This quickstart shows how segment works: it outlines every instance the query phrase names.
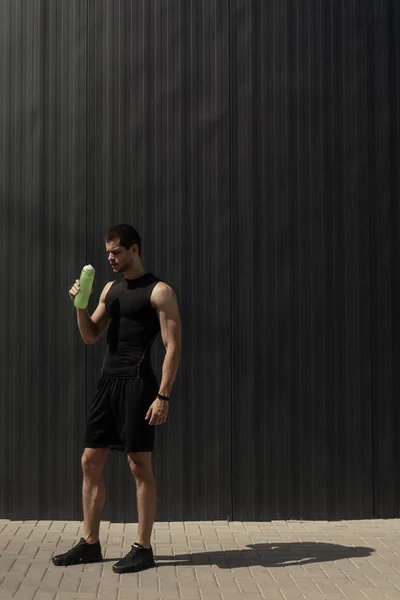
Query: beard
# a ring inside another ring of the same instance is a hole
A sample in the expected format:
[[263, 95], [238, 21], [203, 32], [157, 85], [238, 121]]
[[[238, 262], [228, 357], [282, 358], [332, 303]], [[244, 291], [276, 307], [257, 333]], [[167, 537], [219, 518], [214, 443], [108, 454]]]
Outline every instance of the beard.
[[129, 269], [129, 265], [115, 265], [111, 267], [115, 270], [116, 273], [123, 273]]

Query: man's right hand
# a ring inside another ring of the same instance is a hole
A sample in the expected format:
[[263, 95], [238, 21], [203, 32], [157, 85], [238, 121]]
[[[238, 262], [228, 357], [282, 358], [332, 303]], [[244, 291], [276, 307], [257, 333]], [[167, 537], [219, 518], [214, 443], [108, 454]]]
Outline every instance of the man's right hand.
[[69, 290], [69, 295], [71, 300], [74, 301], [76, 296], [80, 290], [80, 282], [78, 278]]
[[[76, 296], [80, 290], [80, 281], [81, 280], [77, 279], [69, 291], [69, 295], [71, 300], [74, 301]], [[92, 287], [91, 291], [91, 295], [92, 295], [94, 290]]]

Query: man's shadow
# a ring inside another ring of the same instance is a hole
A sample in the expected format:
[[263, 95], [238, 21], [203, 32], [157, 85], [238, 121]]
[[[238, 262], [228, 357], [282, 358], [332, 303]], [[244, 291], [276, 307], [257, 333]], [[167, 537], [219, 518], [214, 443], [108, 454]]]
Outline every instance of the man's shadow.
[[245, 550], [236, 550], [200, 552], [180, 554], [172, 556], [156, 555], [155, 559], [159, 567], [166, 566], [176, 566], [211, 565], [222, 569], [229, 568], [262, 566], [267, 567], [283, 567], [340, 560], [344, 559], [368, 557], [376, 550], [366, 547], [349, 547], [336, 544], [313, 542], [290, 542], [286, 543], [264, 543], [247, 545]]

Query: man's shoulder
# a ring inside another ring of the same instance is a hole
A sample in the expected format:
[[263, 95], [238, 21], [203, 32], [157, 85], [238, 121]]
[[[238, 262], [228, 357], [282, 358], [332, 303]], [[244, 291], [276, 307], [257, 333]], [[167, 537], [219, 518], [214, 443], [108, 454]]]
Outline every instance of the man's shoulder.
[[118, 282], [118, 280], [113, 280], [115, 281], [111, 281], [107, 282], [103, 289], [101, 296], [102, 296], [104, 302], [106, 297], [106, 296], [113, 285], [113, 284]]
[[159, 280], [154, 287], [152, 291], [151, 298], [151, 302], [153, 306], [157, 306], [163, 304], [172, 300], [176, 298], [176, 294], [174, 290], [171, 285], [165, 282], [166, 281]]

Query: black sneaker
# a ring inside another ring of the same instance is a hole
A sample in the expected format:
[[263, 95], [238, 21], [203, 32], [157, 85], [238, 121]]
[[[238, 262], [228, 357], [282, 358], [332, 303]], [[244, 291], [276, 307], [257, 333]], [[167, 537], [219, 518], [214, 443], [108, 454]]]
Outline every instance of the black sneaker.
[[92, 563], [102, 561], [103, 559], [101, 551], [101, 546], [99, 541], [93, 544], [88, 544], [84, 538], [81, 538], [78, 544], [65, 553], [53, 557], [52, 560], [53, 564], [57, 566], [66, 566], [85, 563]]
[[136, 572], [151, 568], [156, 566], [154, 559], [152, 548], [146, 549], [140, 544], [134, 543], [130, 552], [123, 558], [113, 565], [113, 571], [116, 573], [129, 573]]

